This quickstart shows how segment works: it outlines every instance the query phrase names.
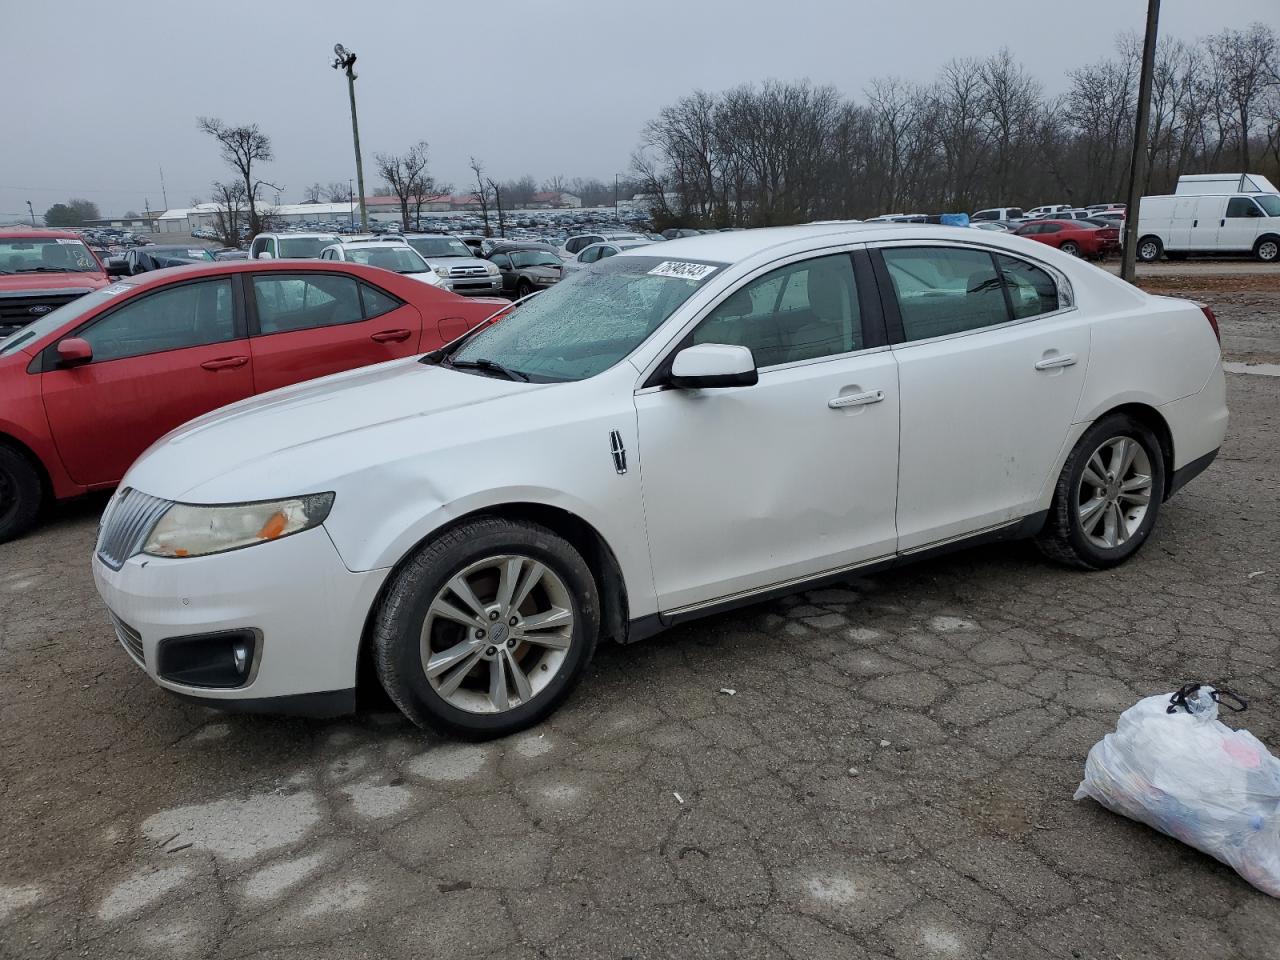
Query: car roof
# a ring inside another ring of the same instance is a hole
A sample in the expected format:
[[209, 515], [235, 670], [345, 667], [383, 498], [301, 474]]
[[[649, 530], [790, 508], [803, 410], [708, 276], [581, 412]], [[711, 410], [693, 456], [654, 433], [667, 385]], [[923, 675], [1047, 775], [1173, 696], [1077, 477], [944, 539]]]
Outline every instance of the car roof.
[[366, 265], [347, 261], [284, 258], [268, 260], [241, 260], [205, 261], [148, 272], [130, 277], [117, 279], [114, 283], [137, 287], [160, 286], [180, 280], [225, 276], [238, 273], [297, 273], [313, 271], [324, 272], [345, 272], [360, 276], [379, 284], [385, 284], [386, 271]]
[[366, 240], [345, 243], [331, 244], [332, 247], [340, 247], [344, 249], [365, 249], [369, 248], [386, 249], [404, 248], [410, 246], [406, 241], [398, 239], [396, 240], [384, 240], [380, 241]]
[[84, 240], [79, 231], [31, 228], [7, 228], [0, 228], [0, 239], [67, 239]]

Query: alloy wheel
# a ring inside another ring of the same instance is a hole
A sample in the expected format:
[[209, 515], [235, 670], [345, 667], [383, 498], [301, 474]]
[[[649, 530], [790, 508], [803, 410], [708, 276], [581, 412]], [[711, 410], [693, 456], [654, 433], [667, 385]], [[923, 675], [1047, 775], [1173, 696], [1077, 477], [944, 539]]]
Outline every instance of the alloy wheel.
[[1140, 528], [1147, 513], [1153, 491], [1152, 468], [1147, 452], [1141, 444], [1129, 436], [1118, 436], [1106, 441], [1095, 450], [1086, 463], [1077, 492], [1077, 513], [1083, 534], [1094, 546], [1105, 549], [1114, 549], [1126, 543]]
[[1060, 248], [1062, 252], [1066, 253], [1072, 256], [1079, 256], [1080, 252], [1079, 247], [1073, 242], [1069, 241], [1062, 244]]
[[453, 575], [437, 593], [422, 624], [420, 644], [422, 667], [434, 691], [451, 706], [472, 713], [501, 713], [530, 702], [556, 678], [574, 641], [575, 610], [568, 587], [555, 571], [529, 556], [501, 555], [474, 562]]
[[1140, 246], [1138, 251], [1141, 259], [1147, 262], [1154, 261], [1158, 255], [1158, 249], [1156, 244], [1148, 242]]

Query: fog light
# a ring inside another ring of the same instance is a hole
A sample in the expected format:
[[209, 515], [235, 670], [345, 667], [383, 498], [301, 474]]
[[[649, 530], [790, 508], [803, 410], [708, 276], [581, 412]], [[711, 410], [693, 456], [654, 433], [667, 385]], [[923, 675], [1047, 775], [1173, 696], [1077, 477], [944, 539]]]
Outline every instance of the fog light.
[[166, 638], [157, 645], [156, 668], [158, 676], [171, 682], [193, 687], [232, 688], [245, 686], [253, 681], [256, 665], [261, 656], [262, 634], [258, 629], [245, 628], [212, 633]]

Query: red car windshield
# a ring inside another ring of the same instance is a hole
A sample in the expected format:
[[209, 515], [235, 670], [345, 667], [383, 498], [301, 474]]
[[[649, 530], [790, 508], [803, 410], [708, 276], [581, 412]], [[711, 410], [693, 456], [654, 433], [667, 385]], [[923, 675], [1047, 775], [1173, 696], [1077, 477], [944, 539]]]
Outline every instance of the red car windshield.
[[77, 239], [61, 238], [0, 238], [0, 274], [38, 273], [42, 272], [63, 273], [102, 273], [102, 267], [84, 243]]

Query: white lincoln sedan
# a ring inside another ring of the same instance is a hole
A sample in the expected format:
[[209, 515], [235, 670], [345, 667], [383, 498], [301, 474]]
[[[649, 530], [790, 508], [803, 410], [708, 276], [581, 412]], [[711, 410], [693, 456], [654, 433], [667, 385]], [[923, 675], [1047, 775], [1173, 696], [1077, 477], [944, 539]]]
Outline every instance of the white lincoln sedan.
[[161, 439], [130, 470], [104, 516], [92, 568], [124, 648], [167, 691], [229, 709], [334, 715], [354, 708], [358, 667], [366, 660], [408, 718], [463, 737], [501, 736], [539, 721], [561, 704], [582, 676], [599, 638], [631, 643], [681, 621], [981, 541], [1033, 536], [1052, 559], [1093, 570], [1131, 557], [1151, 534], [1163, 502], [1213, 461], [1228, 421], [1216, 321], [1206, 306], [1147, 294], [1088, 264], [1020, 238], [956, 228], [872, 224], [777, 228], [711, 235], [625, 250], [513, 308], [507, 317], [427, 356], [352, 371], [264, 395], [199, 418]]

